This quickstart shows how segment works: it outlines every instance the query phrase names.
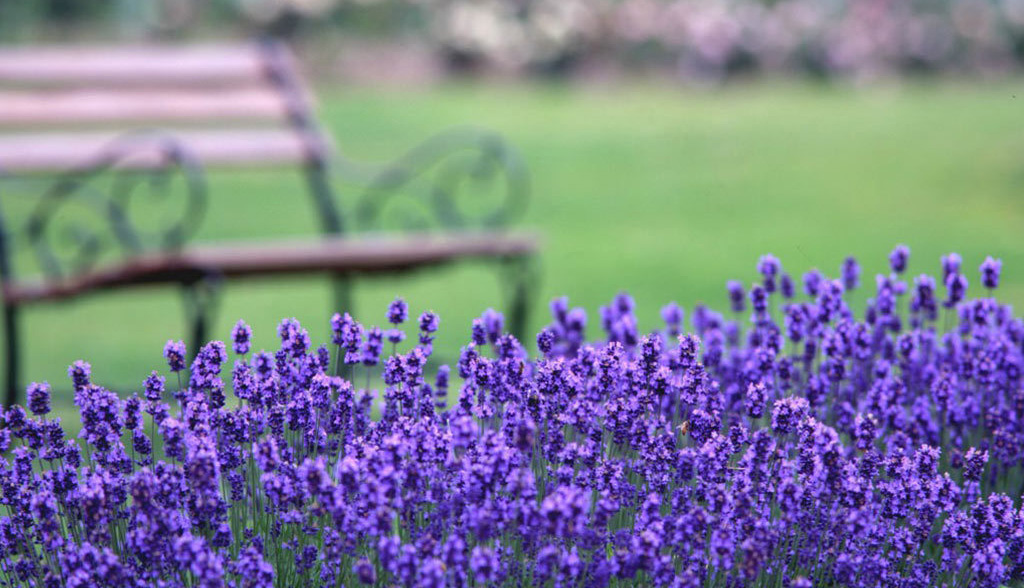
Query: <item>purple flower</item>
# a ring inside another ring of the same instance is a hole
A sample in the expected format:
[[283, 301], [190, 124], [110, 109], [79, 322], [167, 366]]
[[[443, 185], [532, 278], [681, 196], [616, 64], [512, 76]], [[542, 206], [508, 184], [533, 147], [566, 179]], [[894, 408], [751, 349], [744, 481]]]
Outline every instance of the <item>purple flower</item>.
[[673, 301], [661, 308], [661, 317], [666, 326], [669, 336], [674, 338], [680, 334], [683, 321], [684, 321], [684, 310]]
[[416, 584], [416, 588], [442, 588], [446, 586], [445, 577], [446, 570], [443, 563], [436, 558], [430, 558], [421, 563], [419, 570], [419, 577]]
[[923, 274], [914, 279], [914, 290], [910, 306], [912, 312], [919, 313], [923, 313], [927, 319], [932, 320], [936, 319], [937, 305], [935, 297], [935, 284], [934, 279], [930, 276]]
[[402, 297], [396, 297], [389, 305], [387, 313], [387, 318], [388, 322], [394, 325], [398, 325], [403, 323], [406, 321], [408, 314], [408, 306]]
[[473, 548], [470, 557], [470, 567], [476, 580], [480, 582], [497, 582], [500, 577], [501, 568], [499, 560], [494, 550], [488, 547], [478, 545]]
[[845, 258], [841, 265], [840, 272], [842, 278], [843, 286], [845, 291], [852, 291], [859, 286], [860, 280], [861, 269], [855, 257], [850, 256]]
[[335, 313], [330, 320], [331, 329], [333, 334], [332, 337], [332, 342], [334, 345], [341, 346], [345, 344], [345, 334], [355, 322], [347, 312], [343, 315], [340, 313]]
[[383, 342], [383, 334], [380, 328], [376, 327], [371, 327], [367, 333], [366, 340], [362, 350], [361, 361], [364, 365], [369, 366], [376, 365], [379, 363]]
[[161, 401], [165, 386], [166, 379], [158, 374], [156, 371], [152, 371], [150, 375], [143, 382], [144, 394], [147, 400], [154, 403]]
[[189, 504], [191, 509], [200, 516], [211, 516], [219, 506], [220, 465], [217, 456], [216, 448], [212, 440], [204, 436], [196, 435], [190, 435], [185, 438], [186, 453], [185, 458], [185, 473], [189, 483], [190, 491]]
[[336, 313], [331, 320], [331, 326], [333, 334], [332, 339], [333, 344], [345, 349], [344, 363], [349, 364], [359, 363], [362, 358], [360, 350], [363, 344], [364, 329], [361, 324], [356, 321], [347, 313], [343, 315]]
[[231, 337], [233, 345], [233, 351], [239, 355], [244, 355], [249, 352], [251, 345], [252, 329], [241, 318], [232, 329], [231, 333]]
[[950, 275], [960, 273], [962, 261], [961, 256], [954, 252], [942, 257], [941, 260], [942, 269], [943, 269], [942, 283], [946, 283]]
[[750, 291], [750, 297], [753, 310], [756, 314], [761, 315], [767, 312], [768, 308], [768, 291], [759, 285], [755, 284]]
[[310, 347], [310, 339], [307, 330], [303, 328], [297, 319], [292, 318], [282, 320], [277, 329], [277, 331], [282, 347], [281, 351], [287, 353], [296, 359], [306, 354]]
[[809, 411], [809, 403], [805, 398], [793, 396], [781, 399], [775, 402], [772, 412], [772, 429], [779, 434], [787, 434], [795, 431], [796, 427], [807, 415]]
[[825, 279], [823, 275], [816, 269], [813, 269], [803, 275], [804, 292], [810, 297], [815, 298], [819, 295], [821, 286]]
[[784, 299], [788, 300], [793, 298], [795, 294], [795, 287], [791, 276], [787, 273], [782, 273], [779, 284], [779, 289], [780, 293]]
[[555, 321], [561, 324], [565, 324], [567, 321], [567, 315], [569, 311], [569, 301], [568, 297], [565, 296], [553, 299], [550, 303], [550, 311]]
[[404, 341], [405, 337], [405, 332], [400, 329], [394, 328], [386, 330], [386, 337], [390, 343], [396, 344]]
[[989, 455], [988, 451], [982, 451], [972, 447], [967, 450], [964, 456], [964, 468], [963, 475], [965, 480], [978, 482], [981, 478], [982, 472], [989, 459]]
[[947, 296], [943, 304], [946, 308], [952, 308], [964, 300], [969, 285], [966, 277], [962, 274], [952, 274], [947, 279], [945, 285], [947, 289]]
[[979, 268], [982, 276], [982, 285], [989, 290], [998, 288], [1002, 265], [1001, 259], [995, 259], [988, 255]]
[[240, 553], [236, 561], [232, 562], [229, 567], [230, 572], [238, 576], [239, 580], [238, 588], [273, 588], [275, 575], [273, 566], [265, 560], [259, 550], [251, 546]]
[[174, 560], [181, 566], [190, 571], [195, 578], [199, 586], [203, 588], [211, 588], [223, 586], [223, 580], [224, 572], [222, 558], [216, 551], [210, 549], [203, 538], [186, 533], [174, 540]]
[[776, 288], [776, 284], [775, 280], [781, 270], [781, 265], [778, 259], [771, 254], [762, 255], [757, 265], [757, 271], [763, 276], [763, 285], [766, 292], [770, 294], [775, 292]]
[[373, 566], [367, 558], [363, 557], [356, 562], [353, 566], [353, 572], [362, 584], [371, 585], [376, 582], [376, 574]]
[[439, 327], [440, 319], [437, 314], [432, 311], [425, 311], [419, 318], [419, 328], [421, 332], [420, 339], [421, 343], [425, 345], [430, 343], [433, 339], [433, 333], [437, 332]]
[[172, 372], [178, 372], [185, 369], [186, 361], [186, 349], [185, 344], [181, 341], [175, 342], [169, 339], [164, 348], [163, 354], [167, 361], [169, 367]]
[[763, 416], [767, 397], [767, 391], [763, 382], [756, 382], [748, 385], [747, 389], [745, 402], [748, 416], [753, 419], [757, 419]]
[[[215, 400], [215, 408], [219, 408], [223, 403], [222, 393], [223, 389], [223, 383], [219, 377], [223, 363], [228, 359], [224, 343], [220, 341], [212, 341], [200, 349], [191, 366], [189, 384], [192, 389], [199, 390], [206, 390], [211, 392], [211, 399]], [[220, 398], [216, 400], [214, 396], [220, 392]]]
[[438, 367], [436, 377], [435, 384], [438, 389], [447, 389], [449, 380], [450, 367], [447, 365], [442, 365]]
[[727, 290], [730, 303], [730, 307], [733, 312], [740, 313], [745, 310], [745, 294], [743, 286], [741, 282], [734, 280], [730, 280], [727, 284]]
[[51, 409], [51, 388], [47, 382], [40, 383], [32, 382], [27, 388], [27, 401], [29, 410], [36, 415], [45, 415], [49, 413]]
[[76, 360], [68, 369], [68, 376], [72, 381], [75, 392], [82, 390], [90, 384], [91, 368], [90, 364], [81, 360]]
[[542, 354], [546, 356], [551, 353], [555, 345], [557, 336], [551, 328], [544, 328], [537, 334], [536, 341], [538, 349]]
[[559, 486], [543, 500], [540, 509], [541, 516], [545, 523], [550, 534], [557, 537], [570, 538], [585, 530], [588, 506], [586, 497], [583, 491], [577, 487], [567, 486]]
[[854, 429], [852, 435], [855, 441], [858, 450], [865, 451], [871, 448], [875, 440], [877, 433], [877, 419], [871, 414], [865, 415], [857, 414], [854, 421]]
[[504, 318], [502, 314], [492, 308], [488, 308], [480, 317], [488, 343], [494, 344], [501, 336], [504, 330]]
[[250, 401], [257, 399], [258, 391], [258, 383], [251, 367], [246, 361], [238, 360], [235, 364], [232, 371], [232, 387], [235, 394], [239, 399]]
[[981, 581], [981, 585], [990, 586], [998, 586], [1004, 582], [1006, 574], [1006, 567], [1004, 562], [1007, 551], [1006, 546], [1002, 539], [996, 538], [980, 547], [971, 557], [971, 567], [977, 578]]
[[472, 321], [471, 328], [471, 340], [474, 345], [479, 346], [485, 345], [487, 341], [486, 329], [482, 318], [477, 318]]
[[897, 274], [902, 274], [906, 269], [910, 254], [910, 250], [906, 245], [900, 244], [895, 247], [889, 256], [890, 267], [893, 273]]

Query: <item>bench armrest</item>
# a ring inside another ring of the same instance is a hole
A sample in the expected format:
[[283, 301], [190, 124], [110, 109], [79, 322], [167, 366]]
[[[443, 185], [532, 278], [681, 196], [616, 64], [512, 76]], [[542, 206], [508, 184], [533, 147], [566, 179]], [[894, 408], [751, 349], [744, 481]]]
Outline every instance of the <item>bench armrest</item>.
[[432, 136], [390, 163], [370, 171], [360, 170], [352, 162], [340, 161], [335, 169], [345, 181], [358, 185], [358, 197], [353, 201], [351, 209], [355, 227], [358, 231], [383, 230], [424, 231], [434, 229], [454, 230], [503, 228], [523, 214], [530, 192], [530, 182], [526, 167], [518, 152], [497, 133], [469, 128], [456, 128]]
[[[4, 228], [8, 249], [17, 241], [23, 241], [33, 252], [39, 267], [49, 280], [59, 280], [91, 269], [105, 253], [112, 249], [123, 255], [134, 255], [148, 249], [176, 250], [193, 234], [206, 207], [206, 185], [201, 164], [183, 143], [170, 134], [152, 131], [126, 133], [109, 142], [93, 156], [79, 165], [57, 176], [38, 199], [24, 224], [13, 229]], [[142, 215], [137, 209], [144, 201], [152, 205], [173, 202], [173, 213]], [[102, 187], [98, 185], [103, 177], [111, 181]], [[62, 241], [70, 242], [70, 246], [61, 246]], [[6, 175], [0, 169], [0, 179]]]

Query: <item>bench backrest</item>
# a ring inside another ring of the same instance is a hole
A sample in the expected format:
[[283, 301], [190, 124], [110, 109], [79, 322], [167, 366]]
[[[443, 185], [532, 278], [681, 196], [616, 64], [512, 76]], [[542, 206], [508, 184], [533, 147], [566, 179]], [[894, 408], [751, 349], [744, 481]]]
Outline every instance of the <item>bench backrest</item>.
[[[177, 130], [173, 133], [204, 165], [301, 164], [328, 158], [330, 145], [315, 125], [309, 96], [296, 73], [292, 57], [285, 45], [269, 41], [249, 44], [190, 46], [42, 47], [0, 49], [0, 170], [9, 173], [60, 171], [88, 164], [82, 153], [98, 154], [124, 130], [174, 126]], [[126, 160], [125, 165], [151, 165], [155, 162], [143, 156]]]
[[[132, 255], [147, 249], [175, 249], [194, 233], [206, 199], [203, 166], [288, 164], [301, 166], [322, 232], [336, 236], [344, 231], [388, 228], [390, 218], [403, 228], [430, 229], [500, 228], [522, 211], [529, 185], [524, 166], [515, 151], [493, 133], [460, 128], [435, 135], [383, 167], [333, 166], [332, 174], [353, 175], [359, 194], [348, 194], [350, 218], [343, 218], [328, 175], [328, 162], [343, 163], [314, 119], [311, 97], [297, 73], [293, 56], [284, 44], [271, 40], [248, 44], [191, 46], [46, 47], [0, 48], [0, 181], [6, 176], [56, 175], [41, 196], [34, 198], [26, 222], [13, 226], [4, 220], [6, 199], [0, 192], [0, 282], [13, 279], [12, 244], [24, 241], [45, 277], [55, 281], [90, 268], [105, 253]], [[174, 183], [164, 178], [184, 176], [186, 189], [182, 215], [155, 232], [137, 230], [129, 219], [132, 197], [140, 183], [157, 190]], [[66, 203], [93, 200], [100, 220], [87, 227], [66, 212]], [[69, 216], [76, 243], [58, 255], [54, 250], [55, 234], [70, 234], [54, 219]], [[98, 198], [86, 198], [90, 182], [102, 174], [114, 175], [113, 187]]]
[[[25, 238], [38, 266], [49, 279], [59, 279], [90, 267], [100, 255], [99, 241], [116, 242], [115, 248], [129, 254], [152, 248], [177, 248], [192, 234], [205, 207], [204, 167], [289, 165], [299, 167], [308, 180], [311, 198], [325, 233], [341, 233], [340, 216], [325, 174], [333, 147], [314, 119], [312, 98], [299, 77], [291, 51], [279, 41], [217, 45], [67, 46], [0, 48], [0, 178], [48, 175], [46, 191], [36, 198], [26, 224], [16, 228], [5, 222], [3, 202], [0, 198], [0, 279], [6, 281], [13, 276], [12, 244]], [[176, 176], [184, 176], [183, 215], [170, 220], [155, 234], [134, 228], [128, 212], [134, 191], [144, 182], [150, 190], [168, 189]], [[63, 256], [54, 251], [54, 233], [65, 230], [56, 216], [67, 216], [65, 203], [82, 201], [90, 181], [103, 174], [114, 174], [113, 187], [91, 206], [105, 228], [71, 219], [80, 243]]]

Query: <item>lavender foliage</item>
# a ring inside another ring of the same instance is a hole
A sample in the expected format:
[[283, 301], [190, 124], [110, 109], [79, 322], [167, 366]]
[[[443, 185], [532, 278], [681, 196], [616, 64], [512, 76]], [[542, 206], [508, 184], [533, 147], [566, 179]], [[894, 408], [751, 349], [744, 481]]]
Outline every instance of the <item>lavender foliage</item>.
[[[307, 331], [292, 318], [280, 323], [280, 350], [246, 356], [252, 332], [240, 322], [231, 336], [237, 359], [228, 378], [226, 345], [215, 341], [201, 348], [186, 378], [173, 387], [156, 371], [126, 400], [90, 381], [90, 365], [78, 361], [69, 370], [82, 425], [78, 440], [66, 439], [59, 419], [50, 418], [50, 387], [29, 385], [29, 411], [17, 406], [0, 411], [0, 505], [0, 586], [123, 586], [268, 588], [272, 586], [849, 586], [998, 586], [1024, 583], [1024, 467], [1024, 322], [992, 297], [968, 299], [959, 256], [944, 257], [941, 278], [907, 276], [908, 250], [900, 246], [890, 258], [891, 273], [879, 276], [861, 317], [844, 294], [859, 285], [859, 264], [844, 260], [839, 280], [808, 272], [799, 294], [772, 255], [760, 259], [757, 283], [728, 285], [731, 320], [701, 305], [692, 311], [693, 333], [686, 333], [682, 308], [673, 303], [663, 309], [664, 328], [639, 334], [632, 298], [622, 293], [601, 310], [602, 338], [586, 338], [587, 314], [560, 298], [551, 304], [553, 321], [536, 336], [536, 357], [504, 329], [504, 317], [490, 308], [476, 321], [454, 367], [429, 365], [439, 318], [431, 312], [419, 317], [419, 343], [384, 357], [382, 329], [363, 326], [347, 314], [332, 318], [334, 354], [312, 347]], [[1002, 264], [990, 258], [979, 268], [986, 293], [997, 287]], [[171, 373], [184, 370], [184, 346], [170, 342], [165, 353]], [[390, 324], [405, 322], [408, 308], [399, 298], [387, 311]], [[939, 301], [936, 284], [947, 285], [947, 299]]]

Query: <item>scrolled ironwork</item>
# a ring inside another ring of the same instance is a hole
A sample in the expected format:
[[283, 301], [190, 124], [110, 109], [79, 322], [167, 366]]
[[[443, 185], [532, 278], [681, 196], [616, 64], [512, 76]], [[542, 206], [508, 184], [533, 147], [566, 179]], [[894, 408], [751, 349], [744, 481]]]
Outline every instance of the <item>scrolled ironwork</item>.
[[[385, 215], [389, 210], [400, 215], [396, 227], [404, 230], [453, 229], [494, 229], [504, 227], [524, 212], [529, 193], [529, 180], [526, 168], [518, 153], [497, 134], [473, 129], [454, 129], [434, 136], [410, 150], [401, 157], [370, 175], [356, 204], [354, 214], [357, 227], [362, 230], [390, 228]], [[467, 198], [473, 198], [472, 206], [476, 211], [467, 210]], [[484, 202], [487, 193], [494, 196]]]
[[[103, 254], [112, 249], [125, 255], [137, 254], [148, 249], [170, 250], [180, 247], [195, 231], [206, 206], [206, 187], [199, 162], [171, 135], [153, 132], [127, 134], [114, 140], [88, 164], [60, 175], [41, 196], [20, 233], [34, 253], [39, 267], [47, 278], [56, 280], [89, 270]], [[155, 230], [148, 230], [140, 224], [134, 210], [140, 200], [147, 197], [149, 202], [168, 202], [176, 198], [182, 199], [179, 215], [149, 215], [160, 226]], [[64, 212], [72, 204], [85, 206], [93, 218], [88, 220], [81, 213], [69, 218]], [[108, 172], [113, 176], [109, 192], [96, 185], [100, 177]], [[173, 188], [178, 176], [184, 183], [183, 194], [176, 193]], [[70, 255], [60, 255], [59, 250], [70, 250]], [[60, 239], [70, 242], [62, 248]]]

